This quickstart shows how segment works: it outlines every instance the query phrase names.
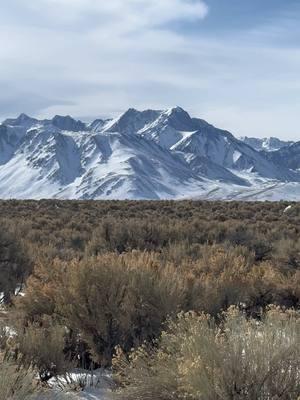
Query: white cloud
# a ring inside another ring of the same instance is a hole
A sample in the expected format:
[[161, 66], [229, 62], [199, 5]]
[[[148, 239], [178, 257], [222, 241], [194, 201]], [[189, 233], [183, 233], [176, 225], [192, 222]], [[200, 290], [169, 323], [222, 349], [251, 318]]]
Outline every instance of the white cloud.
[[127, 31], [132, 31], [161, 25], [178, 20], [185, 20], [194, 21], [203, 19], [208, 14], [208, 6], [201, 0], [31, 0], [27, 5], [37, 11], [46, 10], [46, 15], [50, 18], [54, 17], [63, 21], [75, 22], [88, 18], [94, 17], [94, 22], [99, 23], [105, 27], [120, 29]]
[[57, 113], [74, 115], [75, 117], [113, 115], [133, 106], [141, 109], [150, 107], [161, 108], [178, 104], [188, 109], [194, 115], [208, 119], [212, 123], [228, 129], [239, 135], [287, 135], [297, 137], [298, 115], [294, 110], [299, 104], [299, 88], [300, 52], [298, 47], [278, 47], [273, 43], [257, 39], [252, 32], [240, 32], [238, 36], [207, 35], [195, 31], [188, 33], [183, 29], [175, 29], [173, 22], [179, 20], [194, 27], [207, 15], [208, 9], [203, 1], [178, 0], [11, 0], [2, 6], [5, 17], [0, 27], [0, 119], [22, 112], [30, 113], [36, 116], [47, 117]]

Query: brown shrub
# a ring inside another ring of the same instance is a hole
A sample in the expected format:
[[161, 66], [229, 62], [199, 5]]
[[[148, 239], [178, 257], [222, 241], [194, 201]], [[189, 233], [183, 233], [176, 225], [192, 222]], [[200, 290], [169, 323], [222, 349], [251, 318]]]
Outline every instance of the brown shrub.
[[207, 315], [181, 314], [176, 321], [171, 321], [155, 347], [143, 346], [133, 351], [128, 357], [119, 349], [113, 363], [115, 380], [120, 385], [115, 397], [124, 400], [169, 400], [184, 399], [195, 400], [199, 399], [216, 400], [266, 400], [280, 398], [291, 400], [297, 400], [300, 393], [300, 318], [293, 312], [285, 312], [272, 308], [261, 322], [246, 319], [237, 309], [232, 308], [224, 315], [222, 325], [216, 325], [214, 320]]

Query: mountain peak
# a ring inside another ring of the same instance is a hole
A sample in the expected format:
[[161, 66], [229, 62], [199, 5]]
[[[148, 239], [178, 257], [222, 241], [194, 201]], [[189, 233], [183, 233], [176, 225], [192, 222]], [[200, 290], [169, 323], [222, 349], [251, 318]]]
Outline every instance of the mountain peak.
[[7, 119], [2, 123], [6, 125], [17, 126], [26, 125], [37, 122], [37, 120], [31, 117], [24, 113], [22, 113], [16, 118], [11, 118]]
[[126, 121], [137, 116], [140, 112], [134, 108], [130, 108], [127, 110], [122, 114], [118, 117], [119, 122], [122, 121]]
[[130, 134], [135, 133], [146, 125], [153, 122], [160, 115], [161, 111], [151, 110], [139, 111], [134, 108], [129, 108], [129, 109], [111, 122], [106, 129], [106, 131], [111, 132], [116, 131], [114, 132], [119, 132], [123, 134]]
[[90, 129], [95, 132], [96, 132], [102, 129], [104, 125], [107, 120], [106, 120], [99, 118], [93, 121], [88, 125], [89, 129]]
[[166, 110], [165, 113], [169, 115], [182, 113], [187, 114], [188, 114], [183, 108], [179, 106], [174, 106], [176, 107], [172, 107]]
[[196, 127], [194, 122], [190, 116], [187, 111], [186, 111], [182, 108], [178, 106], [174, 107], [166, 110], [163, 114], [164, 118], [166, 118], [167, 123], [173, 128], [180, 131], [190, 131], [197, 130], [197, 127]]
[[21, 122], [25, 122], [29, 120], [32, 120], [32, 118], [26, 114], [25, 113], [21, 113], [17, 119], [17, 120]]
[[128, 109], [124, 114], [126, 114], [130, 115], [131, 114], [135, 114], [139, 112], [138, 110], [132, 107]]
[[72, 131], [74, 132], [85, 131], [86, 129], [86, 125], [82, 122], [78, 120], [79, 121], [77, 121], [70, 116], [69, 115], [65, 116], [56, 115], [52, 120], [52, 124], [56, 127], [62, 130]]

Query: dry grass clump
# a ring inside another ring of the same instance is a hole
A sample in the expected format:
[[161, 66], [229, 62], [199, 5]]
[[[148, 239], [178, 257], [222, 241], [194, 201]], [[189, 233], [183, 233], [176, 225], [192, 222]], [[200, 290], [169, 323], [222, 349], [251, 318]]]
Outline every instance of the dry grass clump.
[[125, 400], [173, 400], [178, 399], [201, 400], [265, 400], [276, 399], [297, 400], [300, 393], [300, 322], [299, 315], [292, 311], [282, 311], [276, 308], [271, 308], [261, 322], [246, 318], [234, 307], [224, 314], [222, 323], [217, 326], [212, 318], [204, 314], [198, 315], [191, 313], [178, 315], [177, 320], [169, 322], [167, 329], [154, 347], [145, 345], [132, 352], [128, 357], [119, 349], [113, 363], [115, 378], [120, 386], [116, 393], [116, 397]]
[[1, 360], [0, 365], [0, 400], [28, 400], [33, 399], [33, 395], [35, 391], [34, 382], [35, 381], [33, 372], [31, 369], [27, 369], [21, 368], [16, 365], [10, 361]]

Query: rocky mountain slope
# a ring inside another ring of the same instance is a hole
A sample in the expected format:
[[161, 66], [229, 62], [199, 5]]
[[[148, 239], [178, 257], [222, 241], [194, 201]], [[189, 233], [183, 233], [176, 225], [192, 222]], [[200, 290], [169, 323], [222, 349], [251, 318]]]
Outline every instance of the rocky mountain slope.
[[266, 158], [272, 162], [282, 167], [287, 167], [292, 170], [300, 170], [300, 142], [297, 142], [273, 152], [265, 154]]
[[[273, 152], [257, 151], [245, 141], [239, 140], [229, 132], [216, 128], [205, 121], [191, 116], [179, 106], [164, 111], [156, 110], [139, 111], [130, 109], [117, 118], [108, 120], [98, 119], [88, 125], [71, 117], [56, 116], [51, 120], [37, 120], [22, 113], [18, 118], [5, 120], [0, 127], [0, 198], [33, 198], [112, 199], [173, 199], [184, 198], [259, 199], [296, 198], [300, 195], [299, 144], [285, 147]], [[285, 158], [289, 158], [292, 153], [294, 162], [284, 163]], [[290, 184], [289, 195], [284, 194], [284, 188]]]

